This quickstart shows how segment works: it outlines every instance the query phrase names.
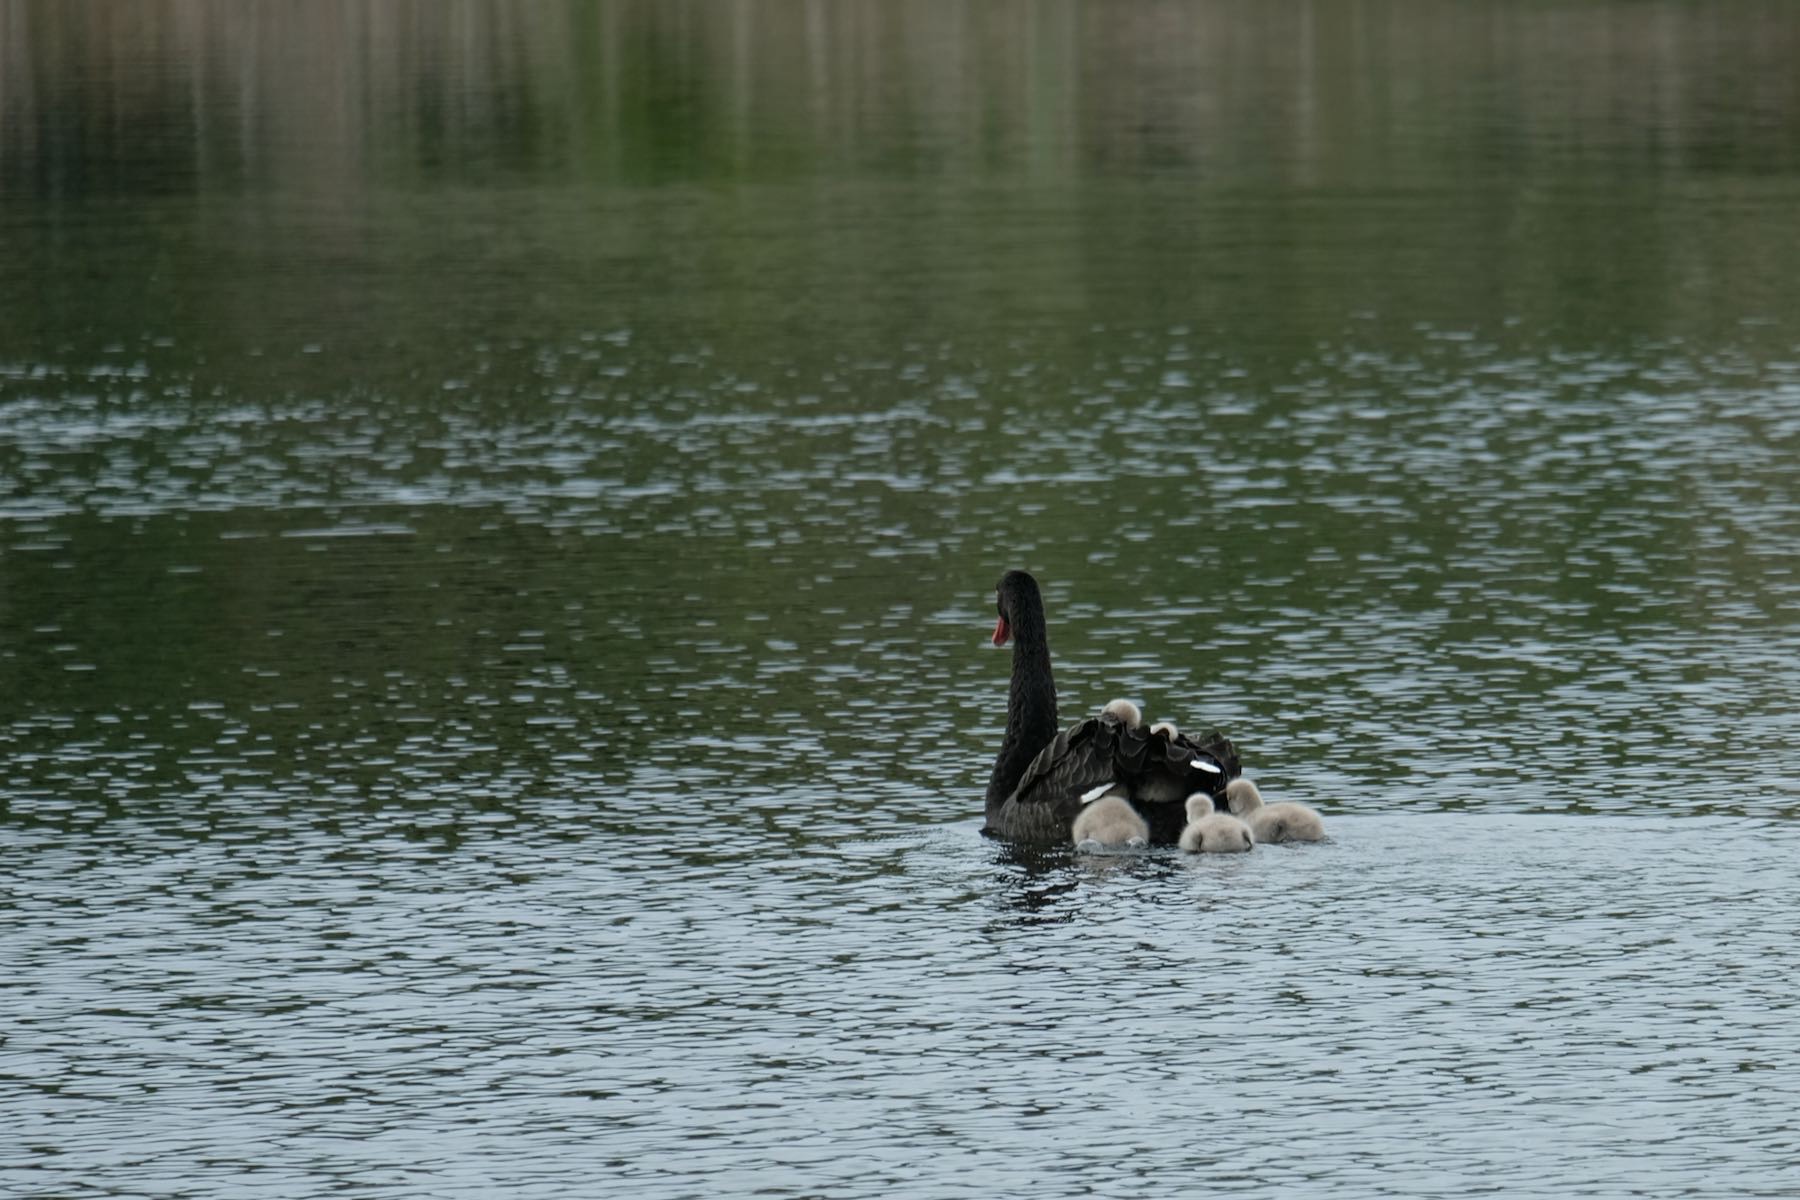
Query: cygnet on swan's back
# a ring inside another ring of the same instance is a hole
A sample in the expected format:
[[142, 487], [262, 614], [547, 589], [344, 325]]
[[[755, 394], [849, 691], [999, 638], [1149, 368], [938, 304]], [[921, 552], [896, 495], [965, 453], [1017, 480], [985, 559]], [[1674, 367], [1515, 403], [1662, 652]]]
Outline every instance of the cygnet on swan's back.
[[1252, 781], [1240, 777], [1227, 784], [1225, 799], [1229, 809], [1248, 823], [1257, 841], [1270, 844], [1284, 842], [1317, 842], [1324, 838], [1322, 819], [1317, 811], [1308, 806], [1294, 802], [1264, 803], [1259, 790]]
[[1111, 714], [1129, 727], [1136, 728], [1142, 725], [1142, 714], [1138, 706], [1127, 699], [1114, 699], [1102, 708], [1102, 714]]
[[1134, 810], [1121, 789], [1115, 788], [1085, 806], [1074, 821], [1070, 837], [1078, 848], [1090, 849], [1121, 846], [1136, 847], [1147, 845], [1150, 832], [1147, 822]]
[[1215, 812], [1210, 798], [1203, 793], [1195, 793], [1186, 799], [1187, 824], [1180, 836], [1179, 845], [1183, 851], [1206, 853], [1224, 853], [1245, 852], [1253, 849], [1254, 839], [1250, 827], [1234, 816]]

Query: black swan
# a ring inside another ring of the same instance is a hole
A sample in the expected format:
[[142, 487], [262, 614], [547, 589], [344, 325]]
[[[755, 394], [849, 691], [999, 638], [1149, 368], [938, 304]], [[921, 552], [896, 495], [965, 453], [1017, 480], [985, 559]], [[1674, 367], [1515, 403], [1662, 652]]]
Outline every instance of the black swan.
[[1197, 793], [1186, 800], [1185, 807], [1187, 823], [1181, 834], [1178, 844], [1183, 851], [1206, 853], [1233, 853], [1251, 851], [1256, 840], [1249, 825], [1235, 816], [1215, 812], [1212, 800], [1205, 794]]
[[1231, 812], [1248, 823], [1257, 841], [1263, 843], [1296, 842], [1317, 842], [1324, 838], [1322, 819], [1315, 809], [1296, 802], [1281, 802], [1265, 805], [1256, 784], [1247, 779], [1239, 778], [1231, 781], [1225, 792], [1226, 804]]
[[1037, 582], [1027, 571], [1008, 571], [995, 587], [998, 620], [993, 637], [994, 645], [1014, 642], [1006, 733], [984, 797], [987, 834], [1021, 842], [1069, 844], [1073, 823], [1087, 801], [1108, 790], [1104, 785], [1122, 785], [1132, 808], [1147, 822], [1151, 844], [1175, 845], [1185, 824], [1184, 799], [1198, 791], [1217, 798], [1240, 771], [1238, 756], [1230, 741], [1215, 731], [1195, 737], [1129, 724], [1110, 711], [1060, 730], [1042, 598]]

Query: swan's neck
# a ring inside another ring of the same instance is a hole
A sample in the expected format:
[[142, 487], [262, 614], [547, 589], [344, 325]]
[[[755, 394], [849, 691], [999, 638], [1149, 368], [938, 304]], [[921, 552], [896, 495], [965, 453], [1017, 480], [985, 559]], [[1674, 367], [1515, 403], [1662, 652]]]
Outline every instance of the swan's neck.
[[1017, 786], [1027, 767], [1040, 751], [1054, 739], [1058, 730], [1057, 705], [1046, 632], [1041, 614], [1028, 614], [1012, 626], [1014, 645], [1006, 735], [987, 789], [986, 806], [990, 812], [998, 808]]

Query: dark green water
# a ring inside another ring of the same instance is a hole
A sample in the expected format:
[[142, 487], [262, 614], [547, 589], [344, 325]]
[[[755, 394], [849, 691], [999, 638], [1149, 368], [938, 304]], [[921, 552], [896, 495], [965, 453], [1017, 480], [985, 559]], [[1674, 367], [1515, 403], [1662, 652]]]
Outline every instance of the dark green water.
[[[1036, 1170], [1101, 1195], [1279, 1187], [1283, 1194], [1791, 1194], [1790, 997], [1800, 642], [1800, 11], [1785, 3], [61, 3], [0, 0], [0, 936], [0, 1116], [27, 1136], [0, 1156], [0, 1189], [32, 1195], [583, 1194], [997, 1194]], [[1153, 715], [1225, 727], [1268, 792], [1321, 807], [1334, 840], [1218, 867], [1165, 857], [1023, 859], [973, 832], [1003, 714], [1007, 662], [987, 644], [994, 578], [1013, 565], [1043, 578], [1066, 715], [1130, 695]], [[1183, 1145], [1149, 1132], [1175, 1113], [1211, 1139]], [[1673, 1125], [1691, 1132], [1679, 1157], [1641, 1155]]]

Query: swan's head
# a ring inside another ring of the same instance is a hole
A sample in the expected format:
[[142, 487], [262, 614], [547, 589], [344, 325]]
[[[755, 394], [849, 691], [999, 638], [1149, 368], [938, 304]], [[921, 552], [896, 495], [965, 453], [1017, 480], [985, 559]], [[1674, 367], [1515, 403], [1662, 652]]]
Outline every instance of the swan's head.
[[1213, 814], [1215, 810], [1212, 799], [1206, 793], [1196, 792], [1187, 797], [1185, 803], [1185, 813], [1187, 821], [1194, 822]]
[[1227, 784], [1225, 791], [1226, 808], [1233, 814], [1241, 816], [1261, 808], [1264, 802], [1256, 785], [1247, 778], [1240, 777], [1232, 780]]
[[1035, 619], [1041, 620], [1042, 606], [1041, 596], [1036, 579], [1026, 571], [1009, 570], [1001, 578], [996, 586], [996, 602], [998, 621], [993, 634], [993, 645], [1000, 646], [1006, 644], [1017, 627]]
[[1109, 714], [1115, 717], [1128, 727], [1135, 728], [1142, 724], [1141, 710], [1131, 701], [1124, 699], [1115, 699], [1107, 704], [1102, 711], [1103, 715]]

